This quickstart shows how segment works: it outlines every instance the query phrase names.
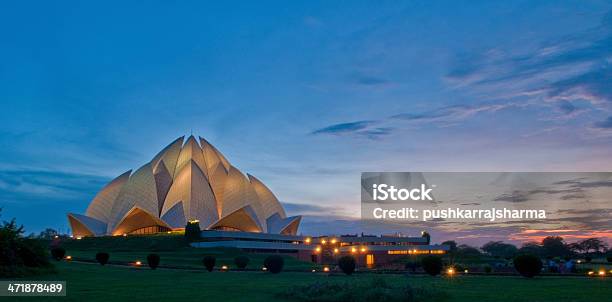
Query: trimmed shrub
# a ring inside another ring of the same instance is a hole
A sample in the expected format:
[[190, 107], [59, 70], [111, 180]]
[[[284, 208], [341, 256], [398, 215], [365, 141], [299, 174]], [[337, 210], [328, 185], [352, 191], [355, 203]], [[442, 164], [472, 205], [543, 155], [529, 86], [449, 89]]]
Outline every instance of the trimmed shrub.
[[213, 256], [205, 256], [202, 261], [206, 269], [210, 272], [212, 272], [214, 268], [216, 262], [216, 258]]
[[108, 253], [104, 252], [98, 252], [96, 255], [96, 261], [102, 265], [104, 265], [108, 263], [110, 257]]
[[348, 255], [341, 257], [338, 261], [338, 265], [341, 270], [347, 275], [351, 275], [355, 270], [356, 266], [356, 261], [354, 257]]
[[420, 267], [420, 263], [418, 261], [414, 260], [411, 260], [405, 263], [405, 269], [408, 270], [409, 270], [414, 273]]
[[606, 258], [607, 262], [612, 263], [612, 256], [607, 256]]
[[514, 265], [516, 270], [523, 276], [528, 278], [532, 278], [540, 273], [543, 265], [539, 257], [532, 255], [526, 254], [517, 256], [514, 260]]
[[266, 267], [269, 272], [276, 274], [281, 272], [283, 268], [284, 264], [284, 260], [281, 256], [277, 255], [272, 255], [265, 258], [264, 263], [264, 267]]
[[486, 265], [484, 268], [484, 272], [488, 274], [492, 272], [492, 267], [490, 265]]
[[592, 257], [590, 256], [586, 256], [585, 258], [585, 262], [588, 263], [590, 263], [592, 261]]
[[440, 274], [441, 271], [443, 267], [443, 265], [441, 257], [430, 255], [425, 257], [424, 257], [421, 262], [423, 268], [426, 273], [432, 276], [436, 276], [436, 275]]
[[250, 258], [246, 256], [239, 256], [234, 259], [234, 261], [235, 265], [240, 269], [244, 270], [250, 261]]
[[147, 260], [148, 266], [152, 269], [156, 269], [158, 266], [160, 262], [160, 256], [157, 254], [152, 253], [147, 256]]
[[51, 254], [54, 259], [58, 261], [59, 261], [64, 258], [66, 252], [64, 248], [58, 247], [56, 247], [51, 249]]

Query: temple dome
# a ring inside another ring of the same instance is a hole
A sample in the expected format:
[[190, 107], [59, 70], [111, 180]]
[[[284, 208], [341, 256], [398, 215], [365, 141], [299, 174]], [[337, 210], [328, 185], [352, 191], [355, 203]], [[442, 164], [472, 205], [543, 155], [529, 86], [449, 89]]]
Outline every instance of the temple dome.
[[152, 160], [133, 172], [129, 170], [111, 181], [93, 198], [84, 215], [69, 213], [68, 218], [74, 236], [101, 236], [105, 235], [142, 234], [182, 229], [188, 221], [198, 220], [201, 228], [296, 235], [301, 216], [287, 217], [282, 206], [272, 191], [258, 179], [251, 175], [245, 175], [235, 167], [213, 146], [203, 138], [196, 140], [194, 136], [189, 136], [186, 141], [183, 136], [172, 142], [155, 156]]

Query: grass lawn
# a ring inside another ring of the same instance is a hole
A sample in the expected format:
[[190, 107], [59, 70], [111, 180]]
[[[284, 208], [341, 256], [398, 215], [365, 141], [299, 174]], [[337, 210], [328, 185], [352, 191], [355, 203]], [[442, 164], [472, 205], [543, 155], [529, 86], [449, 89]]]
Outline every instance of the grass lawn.
[[[181, 235], [151, 235], [149, 236], [107, 237], [85, 238], [78, 240], [67, 240], [60, 245], [66, 249], [66, 254], [78, 260], [95, 260], [96, 253], [104, 251], [110, 254], [110, 262], [120, 262], [125, 263], [139, 260], [145, 263], [148, 254], [155, 253], [160, 255], [162, 266], [168, 266], [203, 269], [202, 258], [206, 255], [213, 255], [216, 259], [216, 267], [226, 265], [230, 268], [235, 268], [234, 261], [235, 257], [242, 255], [248, 256], [250, 260], [249, 268], [261, 268], [264, 260], [268, 255], [262, 254], [245, 253], [238, 249], [228, 248], [213, 248], [209, 249], [189, 247]], [[310, 262], [299, 261], [293, 257], [285, 256], [285, 269], [292, 270], [309, 271], [320, 267]]]
[[10, 298], [14, 301], [139, 301], [279, 301], [275, 294], [286, 290], [294, 285], [311, 283], [317, 280], [328, 280], [332, 282], [366, 282], [376, 277], [386, 278], [388, 282], [397, 284], [407, 282], [416, 287], [423, 287], [444, 291], [449, 295], [448, 301], [608, 301], [612, 295], [612, 278], [605, 279], [577, 277], [542, 277], [531, 279], [519, 277], [471, 276], [458, 276], [452, 279], [438, 277], [416, 276], [360, 274], [352, 276], [327, 276], [322, 274], [287, 272], [276, 275], [263, 272], [212, 272], [180, 270], [119, 267], [90, 264], [59, 262], [57, 266], [58, 274], [30, 278], [26, 280], [67, 280], [67, 297], [26, 297]]

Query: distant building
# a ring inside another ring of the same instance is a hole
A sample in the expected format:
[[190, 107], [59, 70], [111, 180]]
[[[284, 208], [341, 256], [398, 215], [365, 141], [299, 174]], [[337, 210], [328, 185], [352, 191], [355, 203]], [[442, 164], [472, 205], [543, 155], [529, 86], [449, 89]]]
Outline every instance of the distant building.
[[161, 151], [149, 162], [134, 172], [128, 171], [114, 179], [101, 190], [91, 202], [84, 215], [69, 213], [68, 218], [74, 237], [134, 234], [148, 234], [183, 229], [188, 221], [198, 220], [201, 228], [208, 230], [225, 230], [277, 234], [296, 235], [302, 216], [287, 217], [283, 208], [273, 193], [259, 180], [251, 175], [245, 176], [236, 168], [213, 146], [200, 136], [199, 142], [191, 135], [184, 143], [184, 136], [177, 139]]
[[201, 241], [192, 243], [192, 246], [202, 248], [227, 247], [238, 248], [251, 253], [278, 253], [292, 256], [302, 260], [320, 264], [336, 264], [339, 257], [345, 255], [351, 255], [356, 258], [358, 265], [367, 267], [386, 266], [391, 264], [397, 259], [412, 255], [435, 254], [445, 254], [449, 249], [448, 245], [430, 245], [426, 237], [373, 236], [351, 236], [347, 235], [339, 236], [324, 236], [316, 237], [289, 235], [218, 231], [201, 231]]

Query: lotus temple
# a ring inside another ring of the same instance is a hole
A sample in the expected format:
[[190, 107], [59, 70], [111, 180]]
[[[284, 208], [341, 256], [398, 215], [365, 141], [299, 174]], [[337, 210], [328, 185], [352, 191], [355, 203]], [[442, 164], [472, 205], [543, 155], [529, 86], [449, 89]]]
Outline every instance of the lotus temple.
[[249, 174], [245, 175], [230, 163], [216, 148], [203, 138], [189, 136], [186, 140], [181, 137], [172, 142], [147, 163], [135, 171], [127, 171], [105, 185], [90, 203], [84, 215], [69, 213], [68, 218], [74, 238], [97, 236], [143, 236], [156, 233], [182, 231], [188, 223], [197, 223], [201, 230], [200, 239], [190, 243], [192, 247], [201, 248], [227, 247], [240, 249], [250, 253], [280, 253], [316, 263], [334, 263], [337, 257], [348, 254], [354, 256], [360, 266], [394, 265], [396, 259], [408, 255], [445, 253], [449, 247], [444, 245], [431, 245], [429, 235], [409, 237], [398, 235], [333, 235], [311, 236], [297, 234], [302, 216], [288, 216], [272, 191], [257, 178]]
[[198, 142], [194, 136], [189, 136], [186, 141], [181, 137], [175, 140], [155, 156], [152, 160], [133, 172], [130, 170], [120, 175], [105, 186], [90, 203], [84, 215], [71, 213], [67, 215], [74, 237], [133, 234], [148, 234], [183, 229], [189, 221], [199, 221], [199, 225], [206, 230], [228, 230], [277, 234], [296, 235], [301, 216], [287, 217], [283, 208], [276, 197], [262, 182], [252, 175], [245, 175], [231, 164], [218, 150], [207, 141], [200, 137]]

